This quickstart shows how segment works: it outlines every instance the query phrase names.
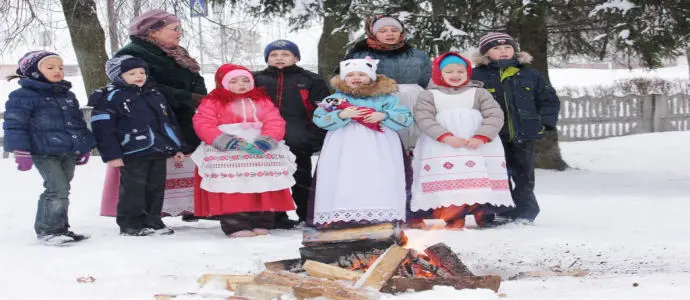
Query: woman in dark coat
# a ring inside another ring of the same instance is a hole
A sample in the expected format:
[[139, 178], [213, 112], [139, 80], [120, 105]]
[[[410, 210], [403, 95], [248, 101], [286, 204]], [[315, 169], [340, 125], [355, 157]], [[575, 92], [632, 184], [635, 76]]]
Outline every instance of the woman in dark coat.
[[[204, 80], [200, 73], [201, 67], [197, 61], [189, 55], [188, 51], [180, 45], [182, 30], [180, 19], [173, 15], [162, 10], [150, 10], [135, 18], [129, 28], [131, 42], [118, 51], [115, 55], [130, 55], [144, 60], [148, 65], [148, 78], [154, 82], [156, 89], [162, 92], [173, 111], [177, 120], [184, 143], [183, 153], [190, 154], [196, 149], [200, 142], [193, 129], [192, 120], [198, 105], [207, 92]], [[163, 214], [174, 215], [193, 216], [192, 204], [193, 200], [192, 171], [188, 171], [187, 165], [194, 167], [192, 162], [188, 157], [183, 165], [177, 164], [180, 173], [168, 171], [168, 180], [166, 190], [174, 190], [176, 197], [165, 200]], [[114, 216], [117, 199], [119, 182], [119, 174], [115, 168], [108, 168], [102, 202], [101, 215]], [[174, 181], [169, 179], [175, 177]]]

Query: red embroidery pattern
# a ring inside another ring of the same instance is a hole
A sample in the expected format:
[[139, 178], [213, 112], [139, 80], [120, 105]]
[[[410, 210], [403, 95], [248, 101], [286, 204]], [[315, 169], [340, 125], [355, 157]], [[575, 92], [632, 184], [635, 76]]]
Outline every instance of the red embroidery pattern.
[[477, 164], [473, 161], [470, 160], [465, 163], [466, 166], [471, 168], [475, 166]]
[[166, 189], [172, 189], [189, 188], [193, 187], [193, 178], [188, 178], [166, 179]]
[[490, 182], [492, 190], [509, 190], [509, 184], [508, 180], [491, 180]]
[[451, 162], [447, 162], [442, 166], [445, 168], [450, 170], [451, 169], [454, 167], [454, 163], [453, 165]]
[[181, 162], [176, 162], [175, 161], [174, 166], [176, 169], [180, 169], [184, 168], [184, 164]]
[[214, 178], [212, 179], [221, 178], [228, 178], [232, 179], [236, 177], [239, 178], [268, 177], [275, 177], [288, 176], [290, 172], [286, 171], [279, 172], [271, 171], [262, 171], [258, 172], [247, 172], [225, 173], [205, 173], [204, 176], [206, 178]]
[[506, 169], [506, 162], [504, 161], [501, 163], [501, 167], [505, 169]]
[[471, 179], [445, 180], [441, 181], [434, 181], [430, 182], [422, 183], [422, 191], [426, 193], [430, 193], [434, 192], [454, 190], [465, 189], [470, 189], [487, 188], [491, 187], [489, 178], [473, 178]]
[[426, 171], [430, 171], [431, 168], [430, 165], [426, 164], [424, 167], [424, 168]]

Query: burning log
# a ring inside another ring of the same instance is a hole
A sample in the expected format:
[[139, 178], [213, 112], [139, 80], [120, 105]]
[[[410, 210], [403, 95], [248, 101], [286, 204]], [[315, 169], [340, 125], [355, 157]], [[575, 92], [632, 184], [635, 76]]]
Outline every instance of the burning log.
[[256, 300], [264, 300], [281, 299], [282, 296], [287, 295], [292, 295], [293, 291], [291, 287], [277, 285], [263, 284], [245, 283], [239, 285], [235, 294], [237, 296], [245, 297], [249, 299]]
[[428, 256], [433, 264], [440, 267], [444, 269], [450, 273], [454, 276], [474, 276], [467, 267], [453, 251], [444, 243], [438, 243], [427, 248], [424, 251]]
[[354, 242], [363, 240], [388, 241], [394, 242], [399, 241], [400, 231], [395, 228], [393, 224], [387, 223], [382, 224], [353, 228], [326, 230], [309, 230], [304, 232], [302, 244], [307, 247], [321, 245], [325, 243], [333, 243]]
[[482, 288], [486, 289], [490, 289], [497, 293], [500, 286], [501, 278], [498, 276], [464, 276], [460, 277], [451, 277], [447, 278], [443, 277], [430, 278], [420, 277], [414, 278], [394, 277], [390, 279], [382, 289], [381, 291], [387, 293], [401, 293], [409, 291], [407, 290], [422, 291], [431, 290], [436, 285], [440, 285], [451, 286], [458, 290], [463, 289], [478, 289]]
[[249, 283], [253, 282], [254, 276], [246, 275], [234, 275], [212, 274], [203, 274], [198, 280], [199, 285], [202, 287], [208, 283], [215, 280], [219, 280], [225, 282], [226, 289], [230, 291], [235, 291], [238, 285], [242, 283]]
[[276, 271], [286, 271], [294, 273], [300, 273], [305, 271], [302, 266], [302, 260], [298, 258], [296, 259], [290, 259], [264, 263], [267, 270]]
[[308, 275], [319, 278], [324, 278], [332, 280], [341, 280], [356, 281], [360, 278], [362, 274], [358, 272], [348, 270], [330, 265], [318, 262], [307, 260], [303, 266], [304, 269]]
[[393, 244], [386, 252], [382, 254], [358, 281], [355, 285], [357, 287], [369, 287], [378, 290], [380, 290], [383, 286], [394, 274], [401, 264], [408, 256], [409, 250]]
[[419, 265], [424, 269], [427, 271], [432, 273], [438, 276], [447, 278], [452, 277], [453, 277], [453, 275], [447, 271], [445, 271], [442, 267], [438, 267], [430, 262], [429, 262], [424, 259], [420, 257], [415, 258], [410, 261]]
[[295, 295], [300, 299], [318, 297], [326, 297], [330, 299], [343, 300], [375, 300], [380, 298], [380, 293], [366, 289], [344, 285], [338, 282], [325, 279], [318, 278], [300, 275], [283, 271], [274, 272], [272, 271], [264, 271], [255, 278], [255, 282], [259, 284], [264, 284], [284, 286], [292, 288]]

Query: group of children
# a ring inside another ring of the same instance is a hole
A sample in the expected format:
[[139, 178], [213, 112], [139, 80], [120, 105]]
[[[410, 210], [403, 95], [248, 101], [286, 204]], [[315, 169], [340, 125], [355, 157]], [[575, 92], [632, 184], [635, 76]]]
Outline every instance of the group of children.
[[[533, 192], [533, 141], [555, 127], [559, 105], [554, 91], [537, 71], [524, 67], [526, 54], [517, 54], [517, 43], [507, 34], [490, 33], [480, 41], [480, 66], [473, 69], [470, 60], [455, 52], [441, 54], [433, 62], [405, 44], [403, 23], [390, 16], [378, 16], [367, 21], [366, 49], [349, 53], [330, 82], [336, 93], [331, 95], [323, 79], [295, 65], [301, 59], [298, 47], [290, 41], [280, 40], [267, 45], [264, 55], [270, 67], [254, 74], [242, 65], [223, 64], [215, 73], [215, 89], [202, 100], [193, 119], [193, 128], [202, 143], [191, 156], [197, 166], [195, 173], [194, 208], [196, 217], [220, 218], [221, 228], [228, 237], [247, 237], [267, 234], [276, 221], [288, 222], [285, 212], [296, 208], [299, 220], [318, 228], [389, 222], [407, 222], [410, 227], [421, 227], [425, 218], [445, 219], [448, 228], [463, 228], [465, 216], [472, 213], [481, 227], [495, 225], [497, 213], [510, 219], [534, 220], [538, 211]], [[160, 221], [167, 159], [183, 160], [181, 131], [163, 95], [147, 77], [146, 62], [128, 55], [116, 56], [105, 65], [111, 84], [92, 93], [88, 105], [95, 107], [91, 119], [94, 136], [86, 127], [77, 102], [63, 78], [61, 59], [54, 53], [39, 51], [29, 53], [19, 61], [20, 89], [12, 93], [6, 105], [5, 151], [14, 152], [20, 170], [29, 170], [32, 159], [45, 181], [36, 219], [36, 233], [43, 241], [76, 241], [87, 237], [68, 231], [67, 212], [69, 185], [76, 164], [86, 163], [91, 149], [96, 145], [104, 162], [121, 169], [121, 182], [117, 221], [122, 235], [139, 236], [174, 233]], [[313, 181], [311, 155], [321, 151]], [[399, 134], [415, 123], [417, 128], [410, 133]], [[416, 86], [401, 89], [402, 83]]]

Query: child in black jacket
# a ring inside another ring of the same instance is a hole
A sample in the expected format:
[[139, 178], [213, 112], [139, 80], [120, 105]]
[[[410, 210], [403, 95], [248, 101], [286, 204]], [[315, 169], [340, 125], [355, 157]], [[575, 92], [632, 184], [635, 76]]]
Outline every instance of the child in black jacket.
[[163, 94], [155, 88], [152, 82], [147, 81], [146, 64], [143, 60], [129, 55], [115, 57], [106, 63], [106, 71], [111, 83], [104, 88], [94, 91], [89, 99], [89, 105], [94, 107], [91, 120], [98, 148], [102, 158], [109, 166], [120, 168], [120, 191], [116, 218], [122, 235], [141, 236], [156, 234], [173, 234], [173, 230], [165, 226], [161, 219], [166, 177], [166, 158], [174, 156], [176, 161], [181, 161], [185, 158], [181, 151], [183, 147], [179, 130], [175, 117]]
[[[296, 161], [298, 168], [295, 174], [296, 185], [292, 189], [292, 195], [297, 207], [296, 211], [300, 221], [306, 221], [309, 194], [312, 188], [312, 169], [311, 156], [316, 152], [320, 151], [325, 137], [325, 131], [315, 126], [312, 121], [312, 115], [318, 103], [330, 94], [327, 84], [320, 76], [295, 65], [300, 59], [300, 51], [295, 43], [285, 40], [277, 40], [266, 46], [264, 53], [265, 59], [269, 66], [265, 69], [254, 74], [257, 87], [263, 87], [274, 103], [287, 123], [285, 138], [285, 142], [296, 156]], [[286, 213], [277, 213], [276, 218], [276, 228], [292, 228], [297, 224], [288, 219]]]

